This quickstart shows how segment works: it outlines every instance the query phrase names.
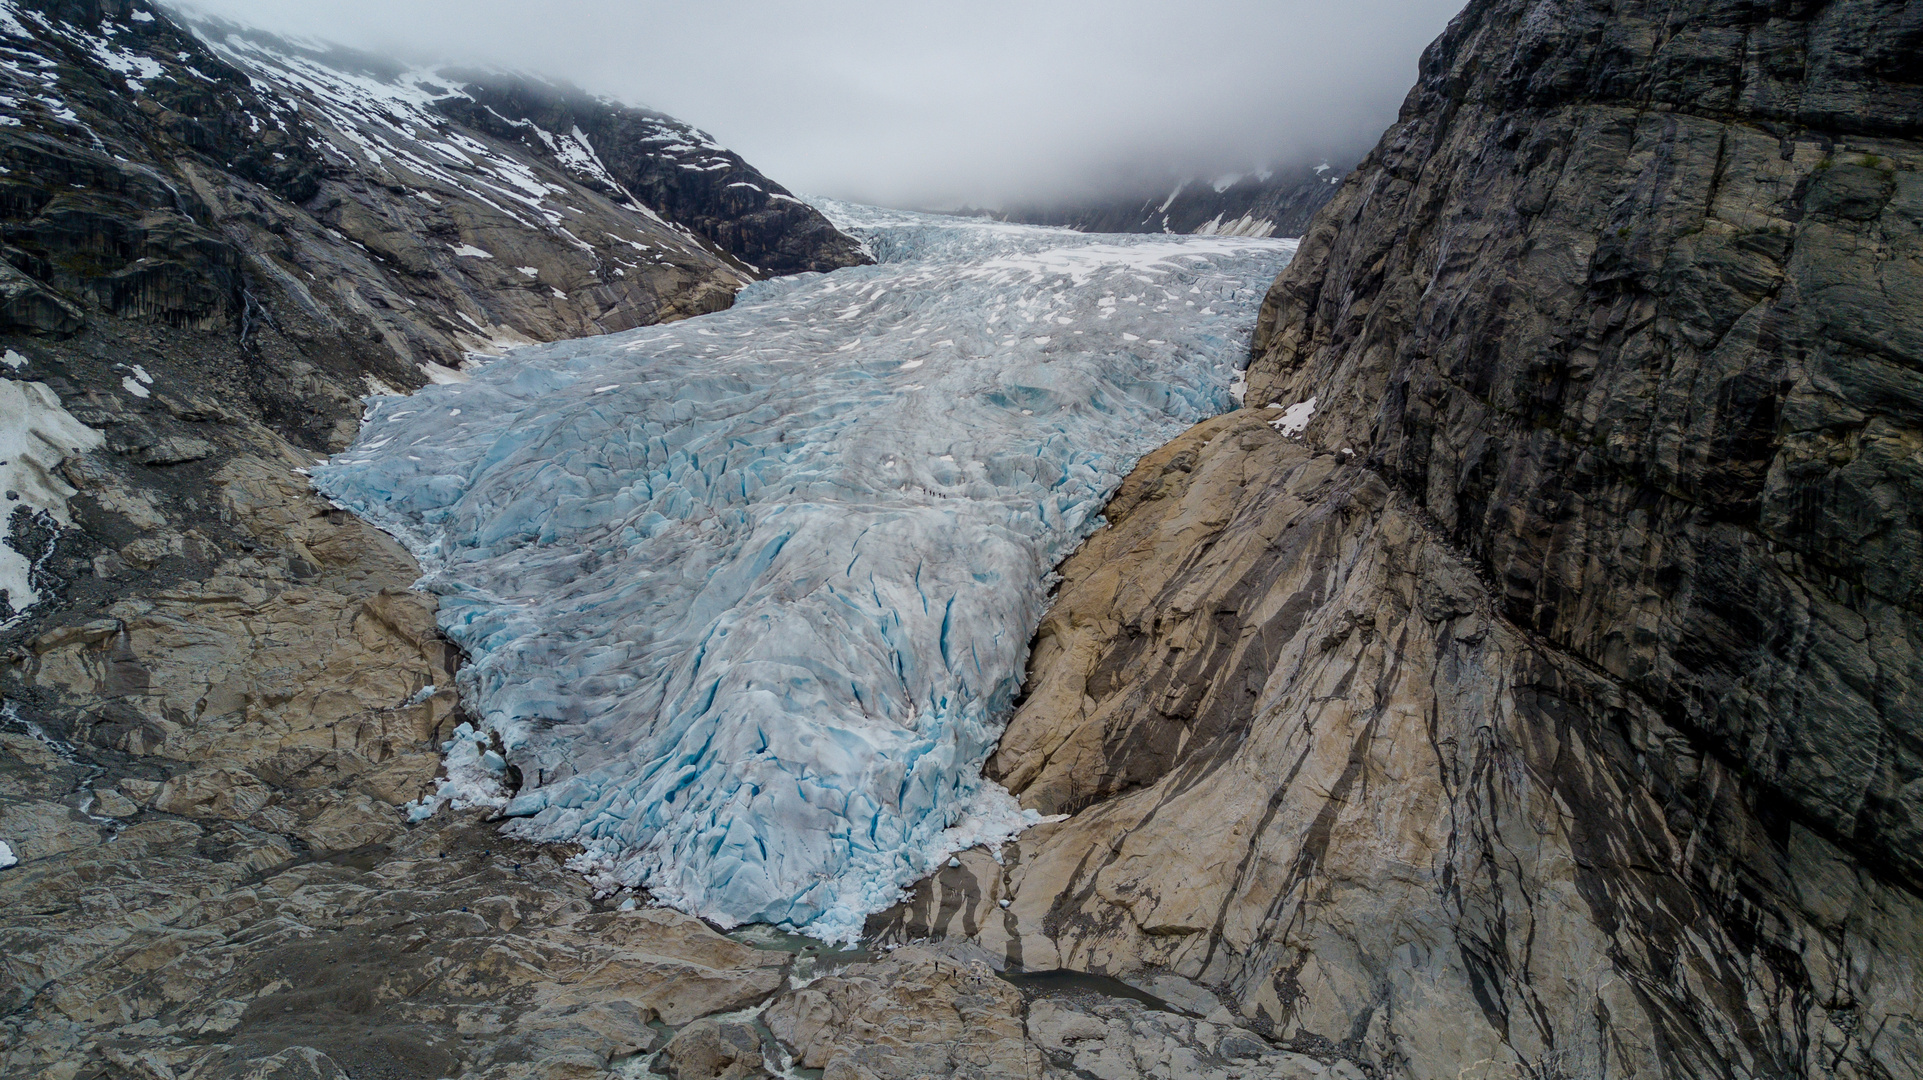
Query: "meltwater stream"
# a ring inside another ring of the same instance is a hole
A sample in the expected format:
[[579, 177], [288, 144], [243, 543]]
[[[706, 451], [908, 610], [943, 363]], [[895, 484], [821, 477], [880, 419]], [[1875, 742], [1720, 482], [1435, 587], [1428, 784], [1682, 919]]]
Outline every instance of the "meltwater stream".
[[[1138, 456], [1227, 407], [1262, 295], [1295, 246], [1267, 239], [1092, 235], [824, 203], [835, 223], [866, 240], [880, 264], [751, 285], [730, 310], [684, 322], [516, 351], [459, 383], [374, 401], [359, 442], [313, 474], [321, 491], [404, 540], [422, 561], [445, 631], [471, 654], [462, 687], [525, 780], [506, 810], [518, 835], [584, 844], [583, 868], [725, 925], [762, 921], [841, 941], [957, 848], [1006, 837], [1026, 823], [1011, 797], [980, 775], [1021, 679], [1029, 641], [1046, 605], [1051, 568], [1097, 525], [1100, 508]], [[485, 802], [503, 761], [464, 733], [450, 748], [442, 801]]]

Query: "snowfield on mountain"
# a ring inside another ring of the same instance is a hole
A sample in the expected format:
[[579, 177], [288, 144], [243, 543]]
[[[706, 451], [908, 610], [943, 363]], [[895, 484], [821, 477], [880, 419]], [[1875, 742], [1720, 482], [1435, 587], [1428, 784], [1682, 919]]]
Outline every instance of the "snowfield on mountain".
[[1051, 569], [1098, 524], [1101, 507], [1137, 459], [1198, 421], [1232, 407], [1260, 298], [1296, 246], [1288, 240], [1095, 235], [822, 203], [834, 223], [865, 241], [879, 264], [752, 284], [731, 310], [678, 323], [515, 351], [460, 382], [371, 401], [360, 441], [313, 474], [321, 491], [403, 539], [421, 560], [445, 631], [471, 654], [462, 689], [483, 720], [451, 744], [439, 803], [500, 805], [519, 835], [586, 846], [576, 865], [607, 884], [644, 885], [658, 898], [724, 925], [764, 921], [843, 941], [956, 849], [1001, 839], [1038, 819], [980, 773], [1021, 683], [1030, 637], [1048, 602]]

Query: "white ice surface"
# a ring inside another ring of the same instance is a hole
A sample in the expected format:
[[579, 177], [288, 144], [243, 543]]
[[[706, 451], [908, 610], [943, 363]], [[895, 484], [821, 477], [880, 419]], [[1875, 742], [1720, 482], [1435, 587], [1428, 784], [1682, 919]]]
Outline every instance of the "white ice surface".
[[45, 515], [58, 526], [71, 525], [66, 502], [76, 492], [55, 470], [65, 457], [100, 445], [105, 436], [77, 420], [63, 408], [57, 396], [45, 383], [0, 379], [0, 593], [4, 593], [4, 606], [0, 606], [0, 626], [8, 625], [39, 599], [31, 583], [33, 566], [45, 553], [17, 551], [12, 545], [10, 523], [23, 507], [29, 515]]
[[436, 792], [407, 806], [409, 821], [425, 820], [447, 804], [459, 810], [480, 807], [497, 810], [507, 805], [507, 789], [504, 782], [508, 762], [492, 748], [489, 737], [465, 722], [455, 729], [450, 740], [442, 745], [444, 775], [438, 780]]
[[5, 841], [0, 841], [0, 869], [7, 869], [17, 864], [18, 860], [10, 846]]
[[[507, 811], [521, 836], [585, 844], [584, 868], [726, 925], [762, 920], [843, 941], [957, 848], [1004, 838], [1035, 819], [979, 773], [1018, 687], [1054, 565], [1097, 525], [1101, 507], [1138, 456], [1233, 403], [1229, 390], [1264, 292], [1295, 246], [1280, 240], [1091, 235], [831, 204], [823, 209], [875, 251], [882, 264], [751, 285], [731, 310], [679, 323], [516, 351], [456, 385], [433, 385], [406, 399], [374, 399], [359, 442], [313, 475], [319, 489], [402, 538], [421, 558], [446, 631], [471, 654], [462, 687], [526, 781]], [[498, 799], [498, 768], [472, 730], [449, 745], [450, 800]]]

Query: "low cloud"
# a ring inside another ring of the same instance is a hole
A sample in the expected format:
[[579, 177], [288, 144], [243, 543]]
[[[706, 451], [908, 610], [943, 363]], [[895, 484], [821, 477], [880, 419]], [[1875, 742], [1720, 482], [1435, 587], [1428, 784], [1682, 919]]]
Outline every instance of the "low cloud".
[[1050, 0], [923, 3], [900, 0], [826, 0], [817, 3], [574, 0], [195, 0], [188, 7], [265, 29], [329, 40], [414, 61], [488, 64], [565, 79], [590, 91], [666, 111], [707, 130], [784, 184], [805, 192], [907, 206], [991, 205], [1137, 186], [1171, 172], [1213, 175], [1325, 154], [1351, 165], [1390, 122], [1415, 75], [1418, 55], [1460, 6], [1460, 0]]

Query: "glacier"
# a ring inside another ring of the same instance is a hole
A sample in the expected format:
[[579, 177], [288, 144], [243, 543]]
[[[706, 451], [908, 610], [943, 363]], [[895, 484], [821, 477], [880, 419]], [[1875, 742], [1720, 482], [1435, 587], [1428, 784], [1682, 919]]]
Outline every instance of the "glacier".
[[[1233, 407], [1258, 305], [1295, 242], [1258, 238], [1093, 235], [820, 201], [815, 204], [871, 250], [878, 264], [753, 283], [730, 310], [677, 323], [517, 350], [453, 382], [406, 397], [373, 397], [359, 441], [311, 473], [318, 490], [401, 539], [420, 559], [445, 632], [470, 654], [459, 679], [481, 722], [450, 741], [442, 800], [499, 805], [517, 836], [583, 845], [579, 867], [726, 926], [759, 921], [842, 942], [960, 847], [1004, 839], [1036, 818], [980, 773], [1021, 684], [1029, 641], [1048, 603], [1053, 567], [1100, 523], [1099, 511], [1138, 457], [1198, 421]], [[522, 783], [511, 799], [498, 780], [512, 763]]]

